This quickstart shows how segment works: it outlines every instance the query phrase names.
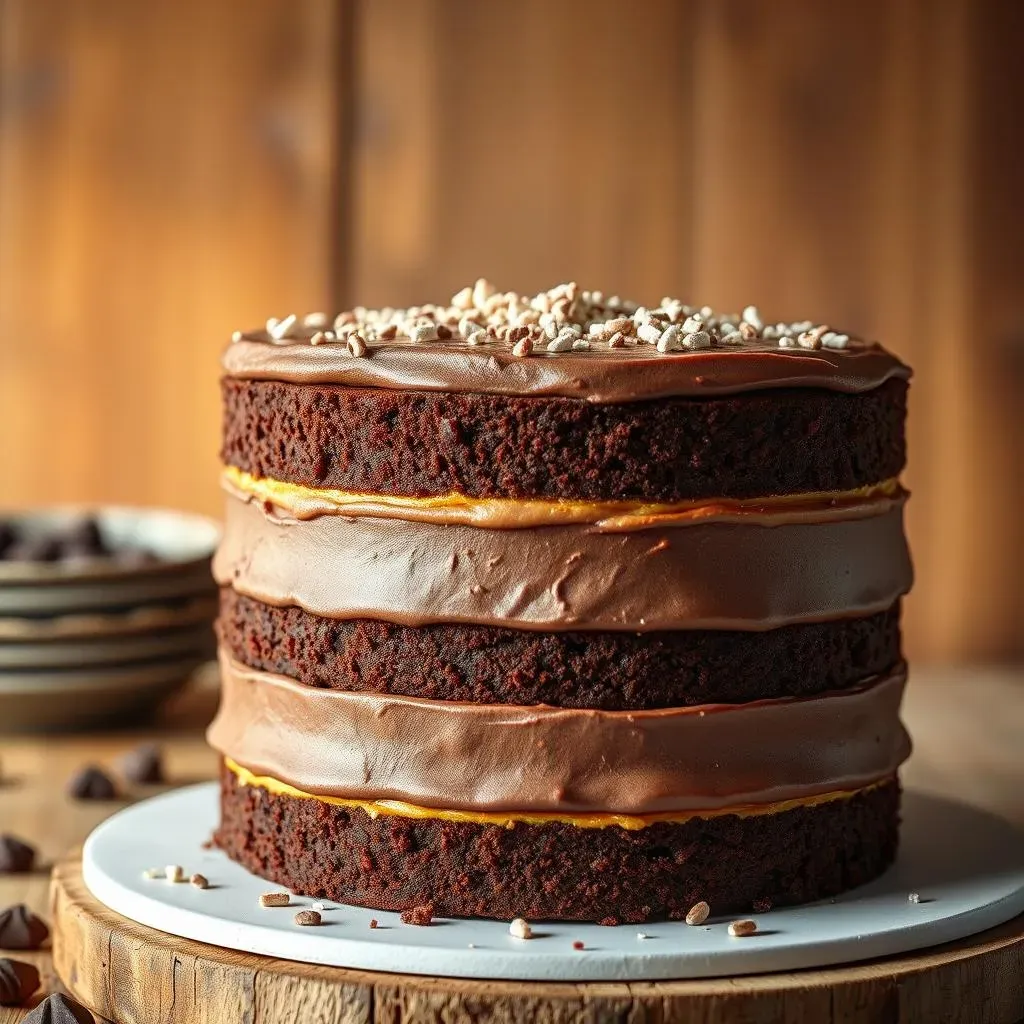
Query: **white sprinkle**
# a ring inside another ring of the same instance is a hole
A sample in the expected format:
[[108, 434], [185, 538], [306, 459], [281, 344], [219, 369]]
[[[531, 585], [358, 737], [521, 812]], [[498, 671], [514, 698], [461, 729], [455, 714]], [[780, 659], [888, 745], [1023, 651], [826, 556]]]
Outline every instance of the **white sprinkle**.
[[470, 949], [475, 949], [476, 947], [475, 943], [471, 942], [467, 944], [467, 948]]
[[561, 352], [571, 350], [574, 339], [570, 336], [564, 336], [560, 334], [556, 338], [550, 341], [547, 346], [547, 351], [552, 352]]
[[822, 336], [821, 342], [824, 347], [838, 349], [842, 349], [846, 348], [849, 340], [849, 336], [845, 334], [836, 334], [829, 332]]
[[758, 310], [756, 306], [749, 305], [744, 308], [742, 315], [742, 320], [750, 324], [758, 330], [762, 330], [764, 325]]
[[590, 325], [588, 331], [589, 337], [602, 341], [606, 333], [606, 325], [602, 322], [596, 322], [591, 324]]
[[490, 298], [494, 295], [495, 289], [493, 285], [485, 279], [481, 278], [476, 281], [472, 291], [472, 298], [474, 306], [479, 309], [482, 309]]
[[169, 883], [181, 883], [185, 878], [183, 868], [179, 865], [168, 865], [164, 871], [164, 876]]
[[786, 337], [782, 337], [777, 340], [778, 347], [783, 348], [788, 348], [795, 347], [796, 344], [792, 338]]
[[742, 321], [738, 327], [739, 332], [742, 338], [746, 340], [753, 340], [758, 337], [760, 329], [745, 321]]
[[410, 332], [411, 340], [416, 343], [428, 342], [433, 341], [438, 339], [437, 325], [433, 320], [425, 319], [416, 323]]
[[700, 313], [689, 316], [682, 325], [683, 332], [688, 334], [703, 330], [705, 323], [704, 318]]
[[584, 338], [579, 338], [573, 341], [572, 346], [572, 350], [590, 350], [590, 341]]
[[625, 346], [625, 337], [622, 332], [617, 331], [609, 338], [607, 343], [609, 348], [621, 348]]
[[450, 304], [457, 309], [462, 310], [466, 310], [472, 308], [473, 304], [473, 287], [467, 286], [462, 289], [453, 296]]
[[327, 909], [326, 905], [322, 901], [317, 901], [312, 904], [312, 909], [321, 912]]
[[661, 340], [663, 330], [653, 323], [643, 321], [637, 329], [637, 336], [642, 340], [652, 344], [656, 344]]
[[636, 935], [637, 940], [642, 941], [646, 940], [650, 937], [646, 933], [642, 932], [638, 932]]
[[711, 339], [710, 334], [706, 331], [698, 331], [686, 335], [683, 340], [683, 347], [695, 350], [700, 349], [705, 349], [711, 347]]
[[512, 354], [517, 357], [527, 357], [533, 352], [533, 341], [528, 335], [515, 343], [512, 349]]
[[681, 332], [679, 326], [675, 324], [671, 324], [661, 333], [657, 343], [657, 351], [664, 353], [677, 350], [682, 347]]
[[737, 331], [731, 331], [722, 335], [721, 342], [724, 345], [733, 345], [740, 344], [743, 339], [742, 335]]
[[769, 325], [762, 330], [763, 337], [767, 340], [775, 340], [777, 336], [777, 333], [773, 325]]
[[297, 316], [294, 314], [290, 314], [279, 321], [273, 318], [268, 319], [266, 326], [268, 333], [276, 340], [281, 340], [287, 337], [292, 328], [297, 324]]
[[713, 309], [709, 306], [706, 305], [701, 308], [699, 312], [706, 320], [711, 318], [715, 315]]
[[243, 332], [237, 330], [232, 333], [231, 339], [234, 344], [243, 340]]
[[913, 904], [918, 904], [921, 900], [920, 894], [915, 892], [911, 892], [908, 896], [908, 901]]
[[156, 868], [148, 868], [143, 873], [143, 877], [150, 880], [157, 879], [161, 879], [165, 877], [165, 873], [164, 869]]
[[480, 324], [468, 317], [463, 317], [458, 324], [458, 329], [463, 338], [468, 339], [473, 335], [485, 330]]
[[304, 316], [303, 321], [303, 326], [311, 328], [324, 328], [329, 322], [329, 316], [324, 312], [312, 312]]
[[524, 940], [532, 938], [532, 929], [528, 922], [521, 918], [516, 918], [510, 923], [509, 932], [513, 937]]
[[318, 345], [325, 342], [329, 342], [335, 340], [335, 334], [331, 331], [316, 331], [309, 340], [312, 345]]

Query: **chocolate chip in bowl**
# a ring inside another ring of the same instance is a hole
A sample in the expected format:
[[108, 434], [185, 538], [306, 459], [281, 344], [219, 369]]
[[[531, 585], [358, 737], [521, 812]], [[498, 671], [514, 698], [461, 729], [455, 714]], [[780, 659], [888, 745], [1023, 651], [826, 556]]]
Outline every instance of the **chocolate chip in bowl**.
[[207, 660], [212, 650], [216, 592], [209, 565], [219, 537], [219, 525], [203, 517], [170, 511], [111, 507], [92, 510], [50, 509], [0, 516], [0, 731], [25, 731], [92, 727], [145, 717]]

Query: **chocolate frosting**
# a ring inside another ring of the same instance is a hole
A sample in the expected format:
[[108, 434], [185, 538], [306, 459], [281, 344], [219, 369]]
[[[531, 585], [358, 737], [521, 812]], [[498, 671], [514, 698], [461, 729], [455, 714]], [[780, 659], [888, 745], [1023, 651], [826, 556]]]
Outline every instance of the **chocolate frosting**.
[[850, 393], [872, 390], [892, 377], [908, 378], [911, 370], [881, 346], [853, 341], [847, 349], [782, 349], [769, 342], [757, 341], [729, 348], [662, 354], [649, 345], [620, 349], [539, 353], [523, 359], [513, 355], [505, 344], [470, 346], [458, 340], [420, 344], [399, 341], [371, 343], [365, 357], [351, 357], [343, 344], [274, 343], [254, 333], [233, 344], [226, 350], [222, 364], [228, 376], [247, 379], [412, 390], [576, 398], [596, 403], [620, 403], [676, 396], [707, 396], [783, 387], [819, 388]]
[[912, 569], [903, 530], [901, 500], [880, 501], [877, 514], [836, 521], [807, 511], [799, 522], [752, 516], [741, 522], [699, 522], [615, 534], [573, 525], [507, 530], [328, 514], [305, 522], [269, 517], [258, 505], [229, 495], [224, 538], [213, 565], [218, 582], [271, 605], [297, 605], [316, 615], [339, 618], [367, 617], [416, 626], [434, 622], [466, 622], [539, 630], [769, 629], [791, 623], [867, 615], [888, 608], [911, 587]]
[[764, 700], [746, 704], [628, 712], [470, 704], [310, 688], [279, 675], [247, 669], [222, 653], [222, 703], [207, 738], [218, 751], [255, 773], [269, 776], [311, 794], [362, 800], [399, 800], [431, 808], [487, 812], [504, 811], [651, 814], [763, 804], [859, 788], [892, 775], [910, 753], [910, 743], [898, 714], [905, 682], [905, 669], [855, 688], [805, 699]]

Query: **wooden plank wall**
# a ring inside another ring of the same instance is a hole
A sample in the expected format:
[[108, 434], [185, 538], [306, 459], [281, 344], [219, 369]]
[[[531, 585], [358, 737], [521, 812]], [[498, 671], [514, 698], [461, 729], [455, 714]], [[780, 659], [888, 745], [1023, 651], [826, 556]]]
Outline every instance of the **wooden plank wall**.
[[907, 609], [908, 649], [917, 657], [1010, 659], [1024, 656], [1024, 546], [1019, 516], [1024, 489], [1017, 405], [1024, 393], [1024, 318], [1020, 293], [1024, 203], [1019, 193], [1020, 113], [1024, 108], [1024, 5], [1011, 0], [447, 0], [249, 0], [242, 17], [234, 0], [0, 1], [0, 502], [114, 500], [216, 510], [217, 352], [232, 328], [288, 311], [347, 302], [395, 304], [445, 296], [482, 272], [503, 286], [533, 289], [567, 278], [651, 300], [669, 292], [734, 307], [753, 300], [775, 316], [816, 316], [882, 337], [914, 364], [910, 527], [920, 581]]

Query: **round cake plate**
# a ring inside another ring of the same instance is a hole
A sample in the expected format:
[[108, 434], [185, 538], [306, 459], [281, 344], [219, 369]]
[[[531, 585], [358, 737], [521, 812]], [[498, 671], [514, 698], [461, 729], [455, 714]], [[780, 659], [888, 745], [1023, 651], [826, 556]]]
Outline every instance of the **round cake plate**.
[[[952, 941], [997, 926], [1024, 912], [1024, 839], [1014, 827], [982, 810], [914, 792], [905, 795], [900, 854], [896, 865], [879, 880], [830, 901], [756, 915], [758, 934], [741, 939], [728, 936], [729, 918], [712, 918], [701, 927], [672, 922], [612, 927], [571, 923], [536, 923], [531, 941], [511, 937], [506, 923], [476, 919], [439, 919], [429, 927], [404, 925], [398, 914], [326, 902], [320, 927], [300, 927], [293, 922], [296, 911], [313, 907], [314, 899], [294, 896], [288, 908], [261, 908], [259, 895], [279, 888], [245, 871], [218, 851], [205, 848], [217, 821], [217, 784], [205, 783], [146, 800], [114, 815], [92, 832], [83, 851], [83, 879], [95, 898], [120, 915], [163, 932], [227, 948], [320, 965], [421, 975], [530, 981], [625, 981], [704, 978], [793, 970], [882, 957]], [[175, 863], [208, 877], [209, 889], [143, 878], [145, 869]]]

